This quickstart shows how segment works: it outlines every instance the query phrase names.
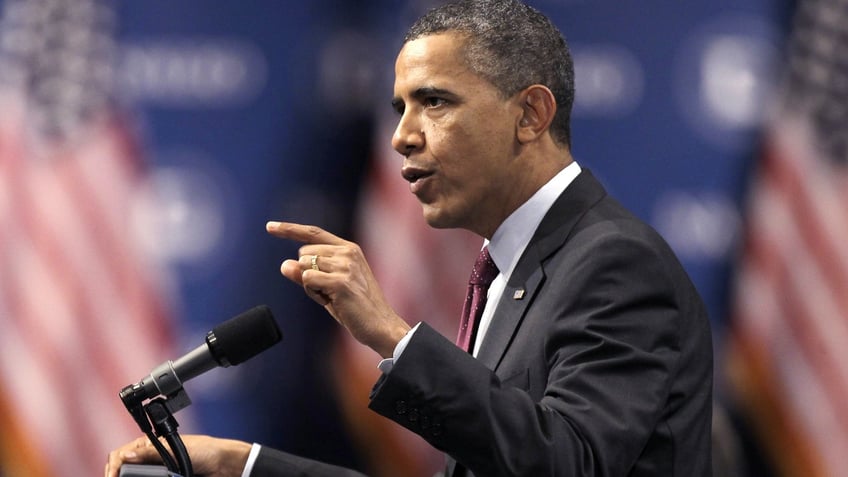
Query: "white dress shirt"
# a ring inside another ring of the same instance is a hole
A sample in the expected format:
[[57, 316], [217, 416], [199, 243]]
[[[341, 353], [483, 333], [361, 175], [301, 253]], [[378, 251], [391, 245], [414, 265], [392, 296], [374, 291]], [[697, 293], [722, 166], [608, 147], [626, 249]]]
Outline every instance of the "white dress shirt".
[[477, 331], [472, 354], [476, 357], [492, 319], [496, 306], [500, 299], [510, 276], [540, 223], [560, 195], [581, 171], [577, 162], [572, 162], [543, 186], [529, 199], [511, 214], [498, 228], [490, 241], [484, 241], [483, 247], [488, 246], [489, 253], [500, 272], [489, 287], [486, 304]]

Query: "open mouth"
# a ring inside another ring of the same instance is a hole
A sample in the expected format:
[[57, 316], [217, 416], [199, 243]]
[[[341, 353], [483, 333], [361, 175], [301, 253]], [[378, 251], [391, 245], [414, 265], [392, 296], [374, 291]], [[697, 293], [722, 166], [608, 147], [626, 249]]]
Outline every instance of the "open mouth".
[[410, 191], [417, 196], [420, 200], [424, 200], [424, 196], [427, 195], [426, 191], [430, 188], [426, 185], [431, 181], [427, 180], [435, 173], [431, 170], [428, 170], [412, 166], [404, 166], [401, 171], [403, 178], [409, 182]]
[[412, 167], [404, 167], [401, 172], [404, 179], [413, 184], [422, 179], [430, 176], [433, 174], [432, 171], [427, 171], [423, 169]]

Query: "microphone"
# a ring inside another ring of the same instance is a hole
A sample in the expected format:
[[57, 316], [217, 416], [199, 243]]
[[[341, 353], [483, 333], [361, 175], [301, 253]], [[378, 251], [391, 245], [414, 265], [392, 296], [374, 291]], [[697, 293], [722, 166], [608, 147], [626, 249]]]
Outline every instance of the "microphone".
[[174, 361], [169, 360], [154, 368], [152, 372], [138, 383], [127, 388], [120, 393], [122, 398], [129, 407], [130, 401], [140, 402], [161, 395], [168, 396], [180, 390], [184, 382], [196, 377], [216, 367], [226, 367], [239, 364], [267, 349], [281, 340], [282, 336], [268, 306], [260, 305], [244, 312], [218, 325], [208, 332], [204, 343], [193, 350]]
[[[261, 304], [220, 324], [207, 333], [205, 343], [174, 361], [167, 361], [158, 366], [146, 377], [137, 383], [124, 387], [119, 393], [119, 397], [140, 428], [148, 437], [164, 461], [168, 470], [190, 477], [193, 473], [189, 455], [177, 432], [178, 425], [172, 414], [189, 405], [191, 401], [182, 387], [183, 383], [216, 367], [226, 367], [239, 364], [272, 346], [281, 340], [281, 333], [268, 307]], [[174, 455], [169, 454], [157, 436], [165, 438]], [[145, 405], [144, 400], [151, 400]]]

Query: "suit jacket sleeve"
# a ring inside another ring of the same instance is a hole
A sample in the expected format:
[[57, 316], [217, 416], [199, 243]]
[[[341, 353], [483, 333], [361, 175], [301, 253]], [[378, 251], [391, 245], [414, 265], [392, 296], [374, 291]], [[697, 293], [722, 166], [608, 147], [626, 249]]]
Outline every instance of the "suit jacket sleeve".
[[390, 373], [382, 377], [372, 393], [370, 408], [414, 431], [478, 476], [709, 475], [709, 408], [711, 399], [711, 352], [708, 321], [701, 301], [673, 254], [649, 228], [626, 215], [620, 220], [582, 219], [565, 245], [548, 255], [531, 246], [521, 261], [537, 261], [529, 278], [524, 310], [516, 308], [509, 286], [495, 312], [492, 328], [500, 321], [518, 320], [497, 360], [487, 364], [468, 355], [426, 325], [421, 326]]

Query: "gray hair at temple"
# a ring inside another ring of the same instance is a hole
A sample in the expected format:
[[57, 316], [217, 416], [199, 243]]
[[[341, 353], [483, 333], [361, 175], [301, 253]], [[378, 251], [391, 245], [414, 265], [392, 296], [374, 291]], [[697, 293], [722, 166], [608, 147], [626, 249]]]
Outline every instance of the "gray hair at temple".
[[541, 84], [550, 89], [556, 98], [557, 111], [551, 126], [551, 134], [556, 142], [571, 148], [570, 118], [574, 95], [574, 80], [573, 61], [563, 35], [547, 17], [534, 8], [513, 0], [464, 0], [437, 7], [418, 19], [409, 29], [404, 39], [404, 44], [424, 36], [448, 32], [457, 32], [466, 36], [465, 54], [467, 63], [471, 70], [495, 86], [507, 98], [533, 84]]

